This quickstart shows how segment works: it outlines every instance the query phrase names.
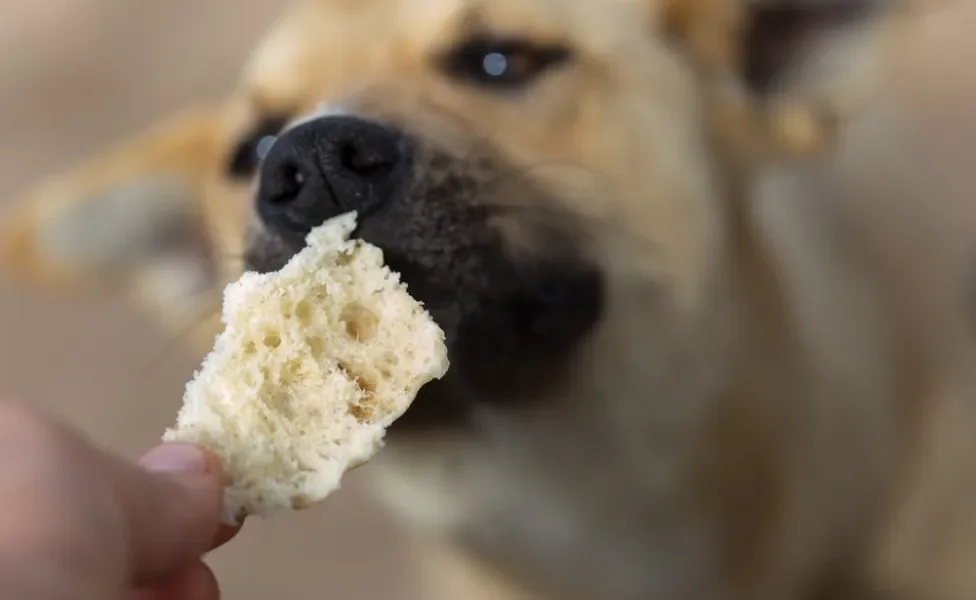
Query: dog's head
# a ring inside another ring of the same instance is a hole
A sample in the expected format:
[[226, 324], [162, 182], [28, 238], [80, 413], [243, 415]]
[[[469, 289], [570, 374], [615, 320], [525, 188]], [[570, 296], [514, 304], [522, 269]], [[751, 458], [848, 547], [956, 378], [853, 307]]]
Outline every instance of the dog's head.
[[[659, 229], [665, 238], [691, 240], [669, 220], [704, 208], [684, 196], [707, 196], [716, 182], [710, 134], [732, 142], [738, 162], [762, 148], [820, 144], [876, 65], [871, 59], [890, 0], [774, 0], [725, 2], [718, 0], [612, 0], [592, 6], [585, 2], [475, 3], [341, 2], [320, 0], [296, 2], [257, 48], [239, 87], [224, 103], [173, 115], [147, 132], [28, 191], [4, 217], [0, 265], [22, 280], [59, 291], [115, 287], [151, 309], [171, 331], [182, 332], [214, 308], [221, 287], [242, 269], [245, 224], [253, 210], [252, 190], [261, 154], [278, 134], [320, 106], [351, 118], [342, 129], [374, 121], [414, 147], [408, 151], [416, 167], [465, 186], [459, 195], [484, 195], [473, 188], [494, 189], [493, 221], [505, 210], [540, 223], [558, 214], [567, 227], [580, 209], [604, 222]], [[213, 318], [201, 330], [199, 350], [206, 348], [218, 322]], [[531, 232], [505, 233], [509, 244], [530, 244]], [[402, 176], [411, 180], [390, 186], [427, 185], [414, 172]], [[457, 174], [461, 155], [479, 171]], [[520, 179], [531, 189], [502, 199]], [[659, 200], [637, 201], [642, 191]], [[678, 211], [663, 220], [656, 211]]]
[[[240, 171], [258, 175], [245, 252], [249, 269], [275, 270], [303, 246], [307, 232], [329, 218], [354, 209], [360, 216], [356, 235], [383, 248], [387, 260], [446, 331], [453, 365], [447, 379], [432, 385], [398, 425], [400, 431], [414, 424], [456, 424], [465, 420], [469, 402], [514, 405], [571, 395], [565, 385], [586, 385], [588, 363], [607, 361], [609, 335], [616, 361], [632, 365], [656, 346], [666, 355], [722, 279], [730, 225], [751, 171], [769, 157], [825, 143], [857, 86], [839, 84], [864, 76], [863, 61], [883, 38], [877, 31], [892, 7], [870, 2], [627, 2], [456, 2], [319, 1], [301, 3], [267, 39], [246, 73], [241, 93], [250, 100], [252, 130], [270, 136], [248, 140]], [[602, 358], [588, 356], [597, 345]]]

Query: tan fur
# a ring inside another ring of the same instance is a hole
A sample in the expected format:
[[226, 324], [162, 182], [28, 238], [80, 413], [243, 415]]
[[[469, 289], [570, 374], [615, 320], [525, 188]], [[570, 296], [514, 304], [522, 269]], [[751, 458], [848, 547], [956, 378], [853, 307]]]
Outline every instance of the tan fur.
[[[761, 98], [741, 83], [741, 2], [628, 0], [308, 0], [298, 3], [270, 33], [245, 70], [242, 85], [213, 116], [187, 117], [33, 195], [6, 231], [4, 260], [29, 278], [60, 283], [104, 279], [110, 271], [54, 263], [36, 252], [34, 241], [61, 207], [143, 174], [175, 171], [191, 185], [189, 226], [203, 224], [210, 246], [204, 260], [212, 292], [239, 270], [251, 188], [228, 180], [222, 170], [235, 138], [264, 114], [308, 115], [321, 104], [399, 125], [463, 163], [489, 140], [493, 158], [517, 169], [547, 201], [583, 225], [607, 277], [607, 307], [599, 326], [573, 356], [571, 377], [538, 393], [544, 401], [520, 412], [486, 410], [475, 431], [443, 432], [398, 440], [372, 464], [379, 497], [434, 548], [427, 570], [437, 598], [630, 600], [638, 598], [786, 600], [908, 599], [949, 600], [976, 597], [973, 472], [970, 321], [949, 252], [940, 238], [940, 213], [913, 199], [840, 192], [823, 173], [845, 156], [878, 154], [843, 126], [864, 98], [861, 79], [883, 65], [869, 58], [848, 73], [833, 63], [827, 77], [801, 77]], [[495, 96], [448, 80], [430, 64], [429, 54], [459, 41], [471, 25], [574, 45], [578, 61], [517, 98]], [[540, 243], [524, 223], [511, 219], [497, 224], [514, 254], [533, 254]], [[870, 29], [827, 48], [883, 47], [893, 38]], [[151, 259], [123, 266], [130, 293], [142, 294]], [[542, 201], [527, 188], [513, 183], [508, 201], [530, 208]], [[168, 323], [186, 324], [188, 307], [173, 305]], [[780, 163], [796, 154], [820, 153], [822, 162]], [[169, 280], [157, 279], [153, 292], [175, 294]]]
[[[221, 128], [227, 112], [215, 106], [179, 113], [140, 136], [67, 173], [49, 179], [28, 192], [1, 224], [0, 257], [8, 273], [25, 282], [61, 293], [121, 289], [173, 331], [181, 331], [208, 316], [220, 290], [214, 286], [212, 254], [221, 250], [216, 228], [207, 229], [202, 222], [205, 214], [202, 198], [220, 199], [212, 192], [226, 142]], [[214, 322], [201, 338], [201, 343], [210, 344]]]

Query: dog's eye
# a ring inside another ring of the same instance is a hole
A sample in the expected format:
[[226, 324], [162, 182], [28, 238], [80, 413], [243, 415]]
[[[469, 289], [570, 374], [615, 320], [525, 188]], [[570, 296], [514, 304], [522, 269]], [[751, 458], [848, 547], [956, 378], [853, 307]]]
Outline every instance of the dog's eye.
[[265, 118], [243, 136], [237, 145], [230, 154], [226, 169], [229, 176], [238, 179], [250, 178], [254, 175], [263, 158], [274, 139], [278, 135], [288, 122], [286, 117], [275, 116]]
[[540, 45], [518, 39], [492, 39], [482, 38], [469, 41], [455, 48], [442, 57], [441, 62], [442, 68], [449, 76], [484, 86], [506, 89], [512, 89], [526, 86], [547, 71], [567, 61], [572, 56], [568, 48], [556, 45]]

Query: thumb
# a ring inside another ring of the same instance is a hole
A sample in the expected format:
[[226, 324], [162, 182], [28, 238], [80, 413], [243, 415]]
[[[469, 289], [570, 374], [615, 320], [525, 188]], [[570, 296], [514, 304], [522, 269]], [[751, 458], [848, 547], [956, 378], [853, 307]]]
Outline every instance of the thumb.
[[212, 548], [218, 530], [223, 478], [219, 459], [197, 446], [186, 444], [164, 444], [148, 452], [139, 462], [142, 469], [120, 463], [117, 484], [127, 532], [127, 577], [131, 585], [139, 585], [167, 576], [195, 563], [201, 556]]

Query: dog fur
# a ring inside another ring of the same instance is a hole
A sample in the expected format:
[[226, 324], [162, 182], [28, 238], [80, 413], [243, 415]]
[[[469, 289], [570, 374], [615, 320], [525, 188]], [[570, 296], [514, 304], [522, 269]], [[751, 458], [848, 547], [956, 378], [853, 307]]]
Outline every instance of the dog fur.
[[[58, 287], [113, 284], [150, 303], [174, 333], [196, 325], [241, 268], [271, 269], [297, 250], [251, 208], [271, 172], [249, 158], [267, 135], [283, 139], [330, 114], [350, 115], [401, 130], [416, 149], [410, 184], [391, 216], [376, 218], [359, 233], [416, 269], [405, 279], [447, 330], [454, 364], [449, 380], [425, 393], [389, 437], [389, 446], [370, 466], [378, 495], [429, 548], [432, 598], [625, 600], [655, 598], [843, 600], [855, 598], [949, 600], [976, 597], [973, 491], [972, 325], [956, 266], [940, 235], [940, 212], [912, 200], [842, 192], [819, 174], [825, 164], [864, 150], [848, 134], [848, 120], [863, 101], [903, 18], [892, 2], [879, 2], [878, 12], [848, 12], [795, 0], [724, 2], [716, 0], [303, 0], [271, 30], [225, 104], [183, 115], [93, 163], [37, 189], [4, 228], [4, 263], [30, 281]], [[568, 48], [568, 59], [511, 91], [466, 81], [442, 64], [475, 36], [514, 37], [536, 46]], [[542, 279], [572, 299], [535, 312], [528, 331], [515, 331], [501, 300], [541, 298]], [[190, 343], [202, 354], [219, 325], [211, 318]], [[796, 24], [775, 11], [792, 4], [808, 19]], [[843, 18], [844, 30], [813, 18]]]

